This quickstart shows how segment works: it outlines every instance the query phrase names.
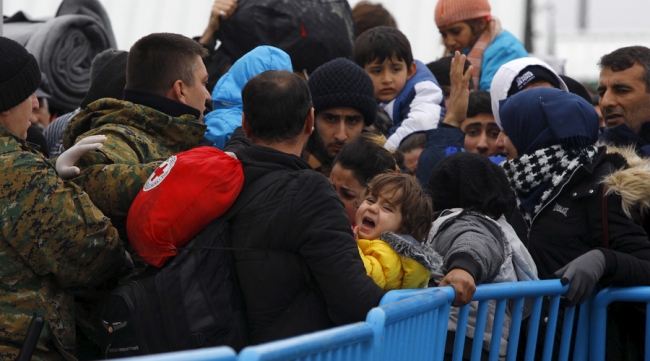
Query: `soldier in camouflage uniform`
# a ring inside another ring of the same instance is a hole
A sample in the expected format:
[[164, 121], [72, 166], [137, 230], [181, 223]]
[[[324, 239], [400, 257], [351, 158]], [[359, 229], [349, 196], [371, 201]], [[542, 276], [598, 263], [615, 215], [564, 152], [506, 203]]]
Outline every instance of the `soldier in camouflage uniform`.
[[126, 239], [125, 221], [129, 207], [150, 175], [160, 163], [173, 154], [196, 147], [202, 142], [206, 127], [201, 122], [206, 105], [210, 101], [210, 95], [205, 87], [208, 77], [202, 58], [206, 53], [205, 49], [194, 41], [181, 35], [164, 33], [148, 35], [136, 42], [130, 50], [127, 62], [127, 83], [124, 92], [124, 101], [106, 98], [95, 101], [74, 117], [63, 134], [63, 142], [66, 149], [82, 139], [92, 135], [106, 135], [108, 139], [100, 150], [84, 154], [78, 164], [82, 171], [73, 181], [87, 192], [95, 205], [107, 215], [118, 229], [122, 239]]
[[38, 314], [45, 319], [45, 326], [40, 335], [34, 355], [34, 360], [74, 360], [75, 340], [75, 309], [70, 287], [99, 285], [114, 274], [125, 263], [125, 252], [117, 233], [108, 219], [91, 202], [87, 194], [74, 184], [64, 182], [58, 177], [54, 168], [25, 138], [31, 112], [39, 106], [35, 93], [41, 78], [36, 59], [20, 45], [12, 40], [0, 36], [0, 173], [0, 303], [0, 360], [15, 359], [22, 345], [33, 314]]

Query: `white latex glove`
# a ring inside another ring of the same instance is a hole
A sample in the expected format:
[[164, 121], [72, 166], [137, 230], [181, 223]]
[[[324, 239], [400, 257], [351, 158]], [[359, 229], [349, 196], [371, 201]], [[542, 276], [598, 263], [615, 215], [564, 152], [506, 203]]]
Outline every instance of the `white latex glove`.
[[234, 154], [236, 153], [230, 152], [223, 152], [234, 159], [238, 159], [236, 155]]
[[107, 138], [103, 135], [96, 135], [84, 138], [68, 149], [59, 156], [56, 162], [56, 169], [59, 176], [64, 179], [69, 179], [75, 177], [80, 173], [80, 169], [74, 165], [82, 155], [90, 151], [100, 149]]

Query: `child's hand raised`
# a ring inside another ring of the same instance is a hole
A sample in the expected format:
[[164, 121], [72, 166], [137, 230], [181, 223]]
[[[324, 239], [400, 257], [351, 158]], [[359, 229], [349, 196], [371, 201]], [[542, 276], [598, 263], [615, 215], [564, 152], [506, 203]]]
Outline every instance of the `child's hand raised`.
[[446, 116], [442, 122], [454, 126], [459, 127], [466, 118], [469, 96], [469, 84], [474, 68], [470, 65], [466, 72], [463, 73], [466, 57], [465, 55], [461, 55], [460, 52], [456, 51], [451, 63], [450, 76], [450, 93]]

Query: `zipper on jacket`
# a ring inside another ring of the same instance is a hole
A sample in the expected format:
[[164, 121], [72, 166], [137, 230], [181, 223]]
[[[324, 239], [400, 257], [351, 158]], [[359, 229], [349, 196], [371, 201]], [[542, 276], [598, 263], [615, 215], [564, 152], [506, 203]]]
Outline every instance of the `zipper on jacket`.
[[531, 220], [530, 226], [528, 229], [528, 241], [530, 241], [530, 232], [534, 223], [534, 222], [538, 215], [542, 213], [542, 211], [558, 197], [561, 193], [564, 188], [570, 181], [573, 177], [575, 173], [575, 172], [585, 165], [581, 165], [573, 171], [571, 175], [567, 180], [560, 188], [558, 192], [549, 200]]

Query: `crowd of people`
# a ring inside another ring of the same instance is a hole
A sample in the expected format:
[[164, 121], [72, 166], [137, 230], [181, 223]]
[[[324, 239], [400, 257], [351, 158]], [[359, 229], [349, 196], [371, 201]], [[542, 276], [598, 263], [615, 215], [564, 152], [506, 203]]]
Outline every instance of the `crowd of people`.
[[[222, 27], [241, 10], [236, 0], [215, 0], [205, 33], [194, 39], [171, 33], [153, 33], [140, 38], [128, 52], [108, 49], [92, 59], [89, 91], [77, 110], [55, 117], [47, 110], [50, 90], [34, 56], [14, 40], [0, 36], [0, 195], [0, 359], [16, 359], [35, 313], [46, 321], [32, 354], [35, 360], [74, 360], [103, 358], [99, 309], [105, 296], [119, 284], [152, 268], [134, 249], [128, 228], [129, 209], [138, 195], [159, 185], [174, 165], [174, 155], [200, 147], [215, 147], [234, 158], [243, 169], [242, 194], [264, 179], [267, 186], [229, 220], [235, 277], [243, 299], [250, 345], [262, 343], [363, 320], [388, 290], [451, 285], [456, 293], [454, 307], [470, 303], [477, 284], [559, 278], [569, 286], [565, 305], [582, 304], [594, 290], [607, 286], [650, 285], [650, 48], [631, 45], [601, 56], [596, 106], [586, 87], [527, 53], [522, 44], [492, 15], [488, 0], [438, 0], [433, 16], [447, 53], [427, 65], [413, 56], [410, 43], [388, 11], [378, 4], [361, 2], [347, 14], [356, 26], [347, 57], [323, 58], [313, 71], [298, 67], [294, 51], [263, 43], [236, 59], [224, 60], [214, 48]], [[608, 359], [637, 359], [644, 351], [644, 309], [614, 305], [608, 320]], [[487, 359], [492, 323], [489, 319], [482, 358]], [[198, 170], [182, 178], [189, 185], [203, 176]], [[508, 332], [503, 333], [499, 355], [507, 354]], [[454, 332], [457, 314], [452, 312], [449, 329]]]

